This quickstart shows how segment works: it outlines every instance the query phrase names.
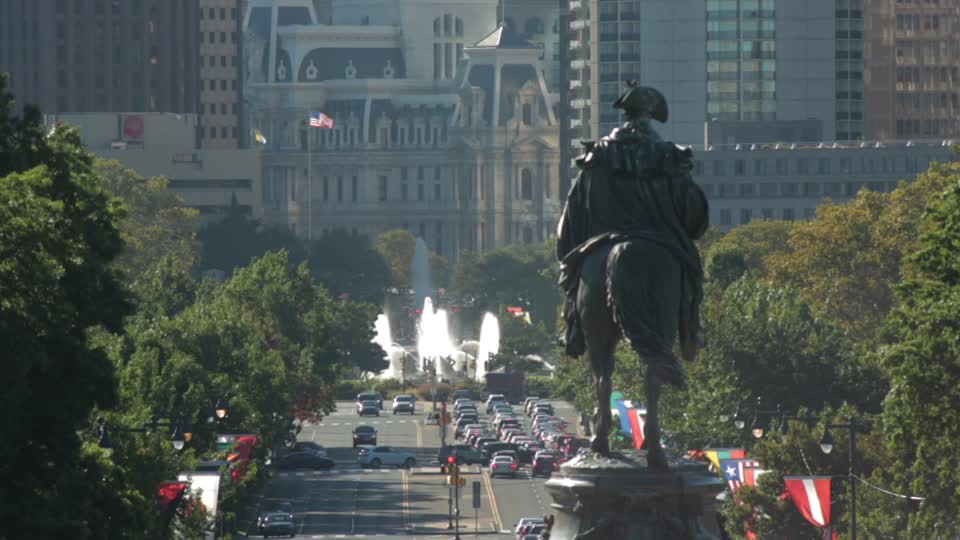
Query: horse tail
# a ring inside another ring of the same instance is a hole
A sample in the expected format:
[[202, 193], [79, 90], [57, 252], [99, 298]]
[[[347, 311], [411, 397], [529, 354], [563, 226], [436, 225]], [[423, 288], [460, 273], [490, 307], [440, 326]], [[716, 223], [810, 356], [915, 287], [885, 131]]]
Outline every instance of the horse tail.
[[679, 282], [673, 288], [670, 278], [679, 276], [679, 268], [671, 268], [675, 263], [668, 252], [661, 252], [648, 242], [627, 240], [616, 244], [607, 257], [605, 271], [607, 303], [615, 323], [637, 353], [646, 357], [661, 356], [673, 357], [672, 345], [676, 335], [678, 319], [677, 315]]

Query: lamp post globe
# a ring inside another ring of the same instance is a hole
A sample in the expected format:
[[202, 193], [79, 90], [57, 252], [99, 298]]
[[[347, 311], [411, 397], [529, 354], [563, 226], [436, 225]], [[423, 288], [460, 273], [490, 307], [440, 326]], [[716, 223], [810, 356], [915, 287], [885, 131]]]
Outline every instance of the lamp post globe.
[[834, 444], [834, 440], [829, 428], [825, 428], [824, 433], [819, 443], [821, 450], [824, 454], [830, 454], [833, 448]]
[[736, 429], [742, 429], [745, 425], [745, 421], [738, 408], [735, 414], [733, 419]]
[[228, 410], [226, 404], [222, 400], [218, 399], [215, 406], [215, 414], [218, 419], [222, 419], [226, 418], [228, 414]]
[[172, 444], [174, 449], [178, 451], [183, 449], [185, 443], [185, 439], [183, 431], [180, 425], [178, 423], [174, 430], [172, 438]]

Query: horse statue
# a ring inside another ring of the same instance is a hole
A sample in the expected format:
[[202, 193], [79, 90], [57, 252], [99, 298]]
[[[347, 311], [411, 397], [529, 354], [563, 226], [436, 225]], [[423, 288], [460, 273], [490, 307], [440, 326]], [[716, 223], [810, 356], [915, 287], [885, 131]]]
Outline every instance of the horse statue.
[[644, 432], [648, 469], [667, 470], [667, 461], [660, 442], [658, 403], [663, 383], [682, 388], [687, 380], [673, 347], [678, 338], [680, 355], [691, 362], [696, 356], [703, 277], [701, 261], [693, 241], [702, 236], [708, 227], [708, 205], [702, 189], [692, 180], [692, 151], [662, 140], [651, 125], [651, 119], [666, 123], [668, 112], [665, 98], [657, 90], [628, 81], [626, 91], [613, 105], [623, 110], [626, 122], [595, 143], [584, 141], [585, 153], [577, 161], [580, 171], [568, 195], [558, 230], [557, 256], [561, 264], [560, 285], [566, 296], [563, 316], [566, 328], [563, 338], [567, 354], [576, 357], [586, 354], [593, 371], [598, 410], [590, 449], [604, 456], [610, 453], [608, 437], [612, 422], [610, 403], [615, 348], [623, 338], [646, 363], [645, 392], [646, 417]]

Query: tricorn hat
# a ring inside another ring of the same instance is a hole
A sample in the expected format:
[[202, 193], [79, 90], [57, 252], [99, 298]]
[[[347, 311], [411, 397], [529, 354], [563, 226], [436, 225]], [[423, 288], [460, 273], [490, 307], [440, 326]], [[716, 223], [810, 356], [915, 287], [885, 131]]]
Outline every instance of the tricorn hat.
[[628, 114], [645, 114], [662, 123], [666, 122], [668, 118], [668, 108], [665, 97], [658, 91], [651, 87], [641, 86], [638, 81], [626, 80], [627, 90], [614, 102], [613, 107], [624, 110]]

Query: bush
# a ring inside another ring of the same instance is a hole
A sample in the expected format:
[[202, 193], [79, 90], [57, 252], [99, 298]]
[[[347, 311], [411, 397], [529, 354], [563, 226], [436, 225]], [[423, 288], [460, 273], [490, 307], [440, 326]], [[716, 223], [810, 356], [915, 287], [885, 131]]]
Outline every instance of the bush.
[[[448, 400], [453, 390], [450, 385], [442, 383], [437, 383], [436, 388], [437, 402], [444, 402]], [[432, 396], [431, 392], [432, 386], [430, 383], [424, 383], [417, 387], [416, 394], [418, 398], [424, 401], [432, 401]]]
[[337, 400], [347, 400], [351, 401], [355, 399], [358, 394], [369, 389], [368, 383], [360, 381], [348, 380], [344, 380], [337, 382], [334, 388], [334, 398]]

